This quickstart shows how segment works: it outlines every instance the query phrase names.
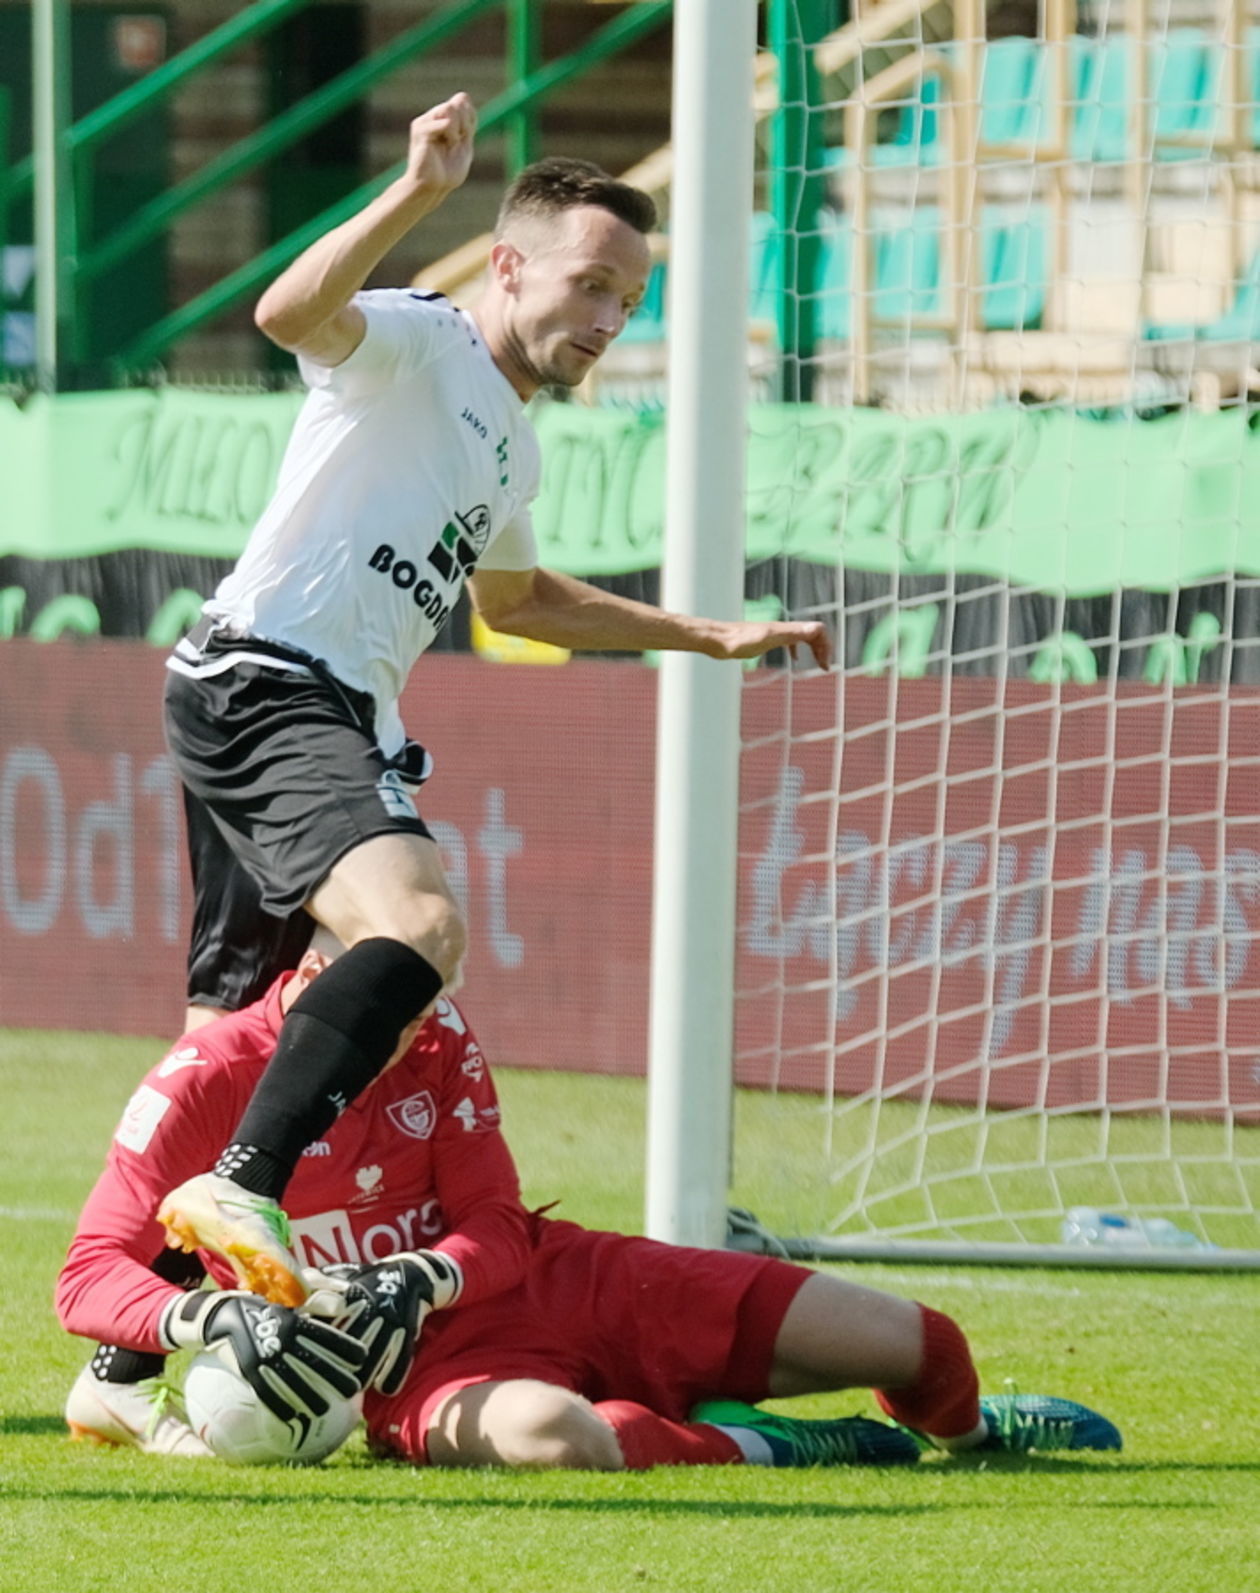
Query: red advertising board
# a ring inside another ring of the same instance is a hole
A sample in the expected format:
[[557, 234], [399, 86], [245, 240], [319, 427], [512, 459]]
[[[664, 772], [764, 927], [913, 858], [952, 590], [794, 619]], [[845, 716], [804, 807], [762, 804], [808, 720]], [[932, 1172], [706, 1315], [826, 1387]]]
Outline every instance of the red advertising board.
[[1260, 1110], [1260, 694], [1253, 689], [1051, 686], [974, 678], [777, 683], [769, 678], [746, 694], [743, 846], [740, 871], [741, 1077], [799, 1088], [892, 1093], [1007, 1106], [1150, 1108], [1169, 1101], [1188, 1111]]
[[[636, 663], [589, 662], [548, 669], [491, 665], [470, 656], [434, 654], [418, 668], [403, 708], [408, 725], [435, 755], [436, 772], [422, 794], [421, 808], [439, 843], [471, 928], [464, 997], [488, 1053], [504, 1061], [600, 1071], [642, 1071], [645, 1057], [656, 673]], [[0, 653], [0, 1025], [97, 1029], [168, 1036], [182, 1019], [184, 945], [190, 908], [178, 790], [160, 733], [163, 655], [143, 644], [115, 641], [47, 645], [9, 640]]]
[[[850, 1092], [872, 1088], [1005, 1105], [1145, 1107], [1169, 1099], [1190, 1110], [1260, 1109], [1260, 696], [1244, 689], [1047, 687], [1025, 682], [801, 678], [754, 674], [745, 695], [739, 894], [737, 1068], [741, 1081]], [[471, 943], [464, 1000], [490, 1055], [503, 1062], [596, 1071], [642, 1072], [646, 1054], [656, 673], [634, 662], [588, 661], [550, 669], [489, 665], [473, 657], [439, 654], [422, 661], [404, 703], [406, 723], [433, 751], [438, 769], [420, 801], [469, 918]], [[161, 654], [136, 642], [0, 643], [0, 1024], [169, 1035], [180, 1021], [188, 899], [178, 794], [160, 734]]]

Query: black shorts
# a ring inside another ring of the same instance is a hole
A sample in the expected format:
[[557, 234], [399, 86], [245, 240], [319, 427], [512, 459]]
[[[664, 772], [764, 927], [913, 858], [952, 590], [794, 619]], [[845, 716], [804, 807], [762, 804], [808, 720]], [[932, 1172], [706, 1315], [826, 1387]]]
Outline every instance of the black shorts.
[[264, 911], [258, 886], [237, 861], [205, 805], [185, 788], [184, 799], [188, 853], [195, 885], [193, 915], [187, 963], [187, 999], [190, 1004], [234, 1012], [262, 997], [278, 975], [295, 969], [312, 938], [315, 922], [303, 908], [283, 918]]
[[[216, 674], [196, 676], [168, 672], [165, 696], [165, 727], [168, 746], [185, 788], [194, 891], [194, 929], [189, 961], [191, 995], [195, 968], [199, 1001], [227, 1006], [230, 991], [264, 988], [299, 943], [303, 924], [296, 916], [339, 859], [367, 838], [390, 833], [431, 834], [413, 805], [409, 781], [378, 747], [371, 732], [371, 701], [332, 680], [261, 663], [239, 663]], [[229, 870], [229, 855], [247, 878], [239, 879]]]

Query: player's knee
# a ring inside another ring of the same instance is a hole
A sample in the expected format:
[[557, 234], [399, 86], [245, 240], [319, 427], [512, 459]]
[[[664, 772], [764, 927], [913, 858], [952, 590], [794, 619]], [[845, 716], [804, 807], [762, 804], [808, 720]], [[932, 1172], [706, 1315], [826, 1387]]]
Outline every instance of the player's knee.
[[448, 984], [456, 977], [467, 948], [467, 928], [461, 913], [453, 902], [441, 895], [433, 894], [417, 898], [403, 917], [388, 932], [392, 937], [401, 941], [429, 962]]
[[514, 1431], [504, 1458], [508, 1464], [532, 1468], [619, 1470], [625, 1465], [616, 1435], [584, 1398], [564, 1389], [540, 1383], [522, 1384], [516, 1392]]

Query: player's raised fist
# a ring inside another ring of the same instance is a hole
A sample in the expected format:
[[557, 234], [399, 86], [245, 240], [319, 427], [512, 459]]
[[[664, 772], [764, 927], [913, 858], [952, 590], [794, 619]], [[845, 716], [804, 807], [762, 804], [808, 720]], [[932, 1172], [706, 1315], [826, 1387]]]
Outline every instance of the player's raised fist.
[[427, 186], [449, 191], [459, 187], [467, 177], [471, 164], [477, 117], [475, 108], [468, 94], [461, 92], [415, 118], [409, 126], [408, 172], [413, 180]]

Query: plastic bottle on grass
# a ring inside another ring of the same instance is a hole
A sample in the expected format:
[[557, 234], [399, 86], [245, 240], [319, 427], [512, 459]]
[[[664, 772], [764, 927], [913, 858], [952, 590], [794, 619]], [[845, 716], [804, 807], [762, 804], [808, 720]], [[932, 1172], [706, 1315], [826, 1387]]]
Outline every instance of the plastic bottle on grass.
[[1068, 1210], [1061, 1228], [1061, 1239], [1064, 1244], [1129, 1249], [1217, 1249], [1191, 1232], [1180, 1228], [1166, 1218], [1136, 1218], [1086, 1207], [1075, 1207]]

